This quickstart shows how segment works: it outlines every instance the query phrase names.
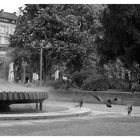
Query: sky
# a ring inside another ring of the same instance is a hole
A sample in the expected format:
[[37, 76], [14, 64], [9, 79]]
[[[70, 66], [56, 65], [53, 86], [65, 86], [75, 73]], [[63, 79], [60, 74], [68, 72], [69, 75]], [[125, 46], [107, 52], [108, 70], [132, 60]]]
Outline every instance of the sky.
[[0, 3], [0, 9], [4, 9], [5, 12], [11, 12], [9, 13], [18, 12], [18, 7], [22, 7], [24, 4], [24, 2], [19, 0], [18, 2], [15, 0], [8, 0], [10, 1], [6, 0], [2, 0], [4, 1]]
[[1, 1], [0, 5], [0, 9], [4, 9], [5, 12], [9, 12], [13, 13], [14, 12], [18, 12], [18, 8], [24, 6], [24, 4], [40, 4], [38, 3], [44, 4], [48, 4], [46, 3], [53, 4], [61, 3], [66, 4], [66, 3], [70, 4], [80, 4], [78, 3], [87, 4], [106, 4], [111, 3], [113, 2], [114, 4], [118, 3], [116, 4], [120, 3], [127, 4], [136, 3], [140, 4], [139, 2], [140, 2], [139, 0], [112, 0], [114, 1], [108, 0], [85, 0], [87, 1], [83, 0], [0, 0]]

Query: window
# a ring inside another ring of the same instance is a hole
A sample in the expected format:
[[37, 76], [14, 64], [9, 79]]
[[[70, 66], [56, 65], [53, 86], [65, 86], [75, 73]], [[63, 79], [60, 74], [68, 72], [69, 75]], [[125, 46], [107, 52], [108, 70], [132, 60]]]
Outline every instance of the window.
[[0, 44], [9, 44], [9, 38], [8, 37], [0, 36]]
[[5, 31], [4, 26], [0, 26], [0, 33], [5, 33], [5, 32], [4, 29]]
[[12, 34], [14, 34], [15, 28], [12, 28]]
[[12, 28], [11, 26], [11, 34], [14, 34], [15, 28]]
[[9, 29], [6, 25], [5, 28], [5, 33], [8, 34], [9, 33], [8, 29]]
[[8, 37], [4, 37], [4, 44], [9, 44], [9, 38]]
[[9, 27], [10, 32], [8, 33], [10, 34], [14, 34], [15, 28], [11, 27]]
[[7, 34], [8, 34], [8, 28], [9, 30], [8, 26], [0, 26], [0, 33]]
[[3, 21], [8, 22], [10, 21], [7, 19], [3, 19]]
[[16, 23], [16, 21], [14, 20], [12, 20], [12, 23]]
[[3, 36], [1, 36], [0, 39], [0, 44], [5, 44], [5, 40]]
[[10, 22], [10, 20], [8, 19], [0, 18], [0, 21], [5, 22]]

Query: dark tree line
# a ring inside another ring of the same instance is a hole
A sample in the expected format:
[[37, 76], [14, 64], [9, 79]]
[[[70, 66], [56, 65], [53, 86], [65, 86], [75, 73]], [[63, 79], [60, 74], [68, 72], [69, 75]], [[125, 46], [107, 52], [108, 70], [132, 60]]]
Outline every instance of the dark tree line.
[[123, 5], [116, 4], [118, 5], [107, 5], [107, 7], [104, 11], [103, 15], [101, 18], [101, 22], [103, 26], [102, 32], [103, 30], [103, 35], [102, 37], [98, 37], [97, 41], [98, 45], [98, 52], [100, 56], [100, 60], [101, 64], [108, 62], [110, 60], [115, 60], [118, 58], [122, 61], [125, 67], [130, 68], [132, 67], [133, 63], [137, 63], [140, 64], [140, 56], [139, 58], [140, 50], [140, 5], [132, 5], [134, 4], [129, 5], [121, 4]]

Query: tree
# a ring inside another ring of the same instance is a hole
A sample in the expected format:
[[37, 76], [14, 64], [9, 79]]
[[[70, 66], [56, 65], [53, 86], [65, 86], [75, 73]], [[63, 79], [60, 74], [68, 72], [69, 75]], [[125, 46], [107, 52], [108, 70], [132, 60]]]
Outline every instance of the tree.
[[84, 60], [94, 51], [95, 51], [94, 40], [97, 33], [98, 22], [97, 21], [99, 17], [99, 10], [103, 8], [96, 8], [100, 6], [96, 5], [95, 4], [96, 10], [93, 9], [94, 5], [74, 5], [70, 4], [60, 5], [42, 5], [38, 4], [38, 5], [32, 4], [34, 5], [28, 5], [23, 9], [21, 9], [21, 14], [18, 21], [15, 33], [11, 38], [11, 42], [10, 46], [23, 49], [24, 47], [25, 52], [30, 51], [30, 64], [32, 61], [34, 65], [38, 64], [38, 60], [36, 59], [38, 55], [38, 50], [32, 48], [40, 47], [42, 41], [44, 41], [43, 44], [44, 48], [49, 43], [51, 47], [44, 49], [43, 56], [43, 66], [44, 76], [49, 71], [54, 64], [59, 63], [65, 62], [66, 66], [70, 72], [79, 71], [82, 69]]
[[111, 60], [115, 60], [118, 58], [122, 61], [125, 67], [130, 68], [134, 64], [132, 63], [136, 63], [140, 64], [140, 59], [139, 55], [140, 51], [140, 26], [140, 5], [121, 5], [117, 4], [119, 5], [108, 5], [106, 9], [104, 11], [103, 15], [101, 19], [101, 22], [103, 26], [103, 35], [102, 37], [98, 37], [97, 41], [98, 45], [98, 52], [100, 55], [100, 62], [103, 64]]

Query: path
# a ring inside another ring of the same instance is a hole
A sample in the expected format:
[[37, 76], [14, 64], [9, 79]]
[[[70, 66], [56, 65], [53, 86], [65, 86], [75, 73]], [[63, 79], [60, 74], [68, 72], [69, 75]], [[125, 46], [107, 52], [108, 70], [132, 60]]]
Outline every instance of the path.
[[[140, 135], [140, 107], [134, 107], [134, 111], [132, 115], [134, 117], [128, 117], [126, 114], [126, 106], [120, 106], [116, 105], [109, 109], [104, 105], [96, 104], [85, 104], [86, 107], [90, 107], [92, 109], [92, 113], [90, 115], [82, 117], [61, 118], [59, 119], [40, 120], [12, 121], [0, 121], [0, 135], [15, 135], [13, 136], [20, 135], [24, 135], [29, 136], [31, 135], [36, 136], [34, 135], [40, 136], [38, 135], [45, 136], [86, 136], [121, 136], [134, 135], [132, 136]], [[59, 106], [63, 105], [68, 106], [73, 106], [77, 104], [75, 103], [63, 102], [53, 102], [49, 101], [46, 105], [54, 104]], [[134, 116], [137, 114], [139, 116]]]

